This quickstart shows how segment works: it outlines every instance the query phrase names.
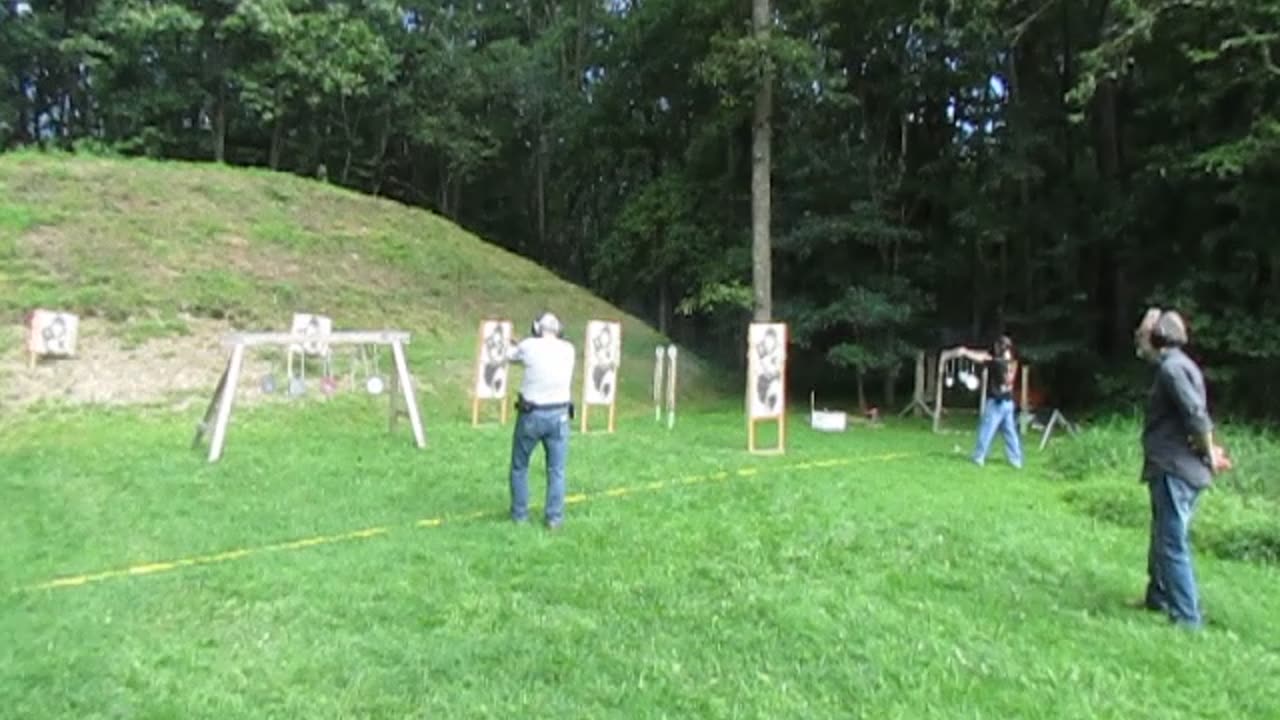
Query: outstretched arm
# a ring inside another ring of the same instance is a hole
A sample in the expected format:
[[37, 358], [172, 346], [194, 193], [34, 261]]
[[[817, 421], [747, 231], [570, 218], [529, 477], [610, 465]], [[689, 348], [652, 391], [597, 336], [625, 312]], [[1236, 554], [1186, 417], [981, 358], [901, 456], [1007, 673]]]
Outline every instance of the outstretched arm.
[[991, 354], [983, 351], [970, 349], [966, 347], [961, 347], [957, 349], [960, 356], [976, 362], [983, 363], [990, 361], [993, 358]]

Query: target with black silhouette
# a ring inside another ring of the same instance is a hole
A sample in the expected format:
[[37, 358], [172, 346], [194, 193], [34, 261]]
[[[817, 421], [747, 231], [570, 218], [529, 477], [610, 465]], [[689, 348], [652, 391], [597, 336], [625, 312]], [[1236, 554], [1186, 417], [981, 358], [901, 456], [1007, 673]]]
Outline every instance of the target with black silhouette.
[[584, 434], [588, 429], [588, 418], [591, 406], [608, 406], [608, 432], [613, 432], [615, 428], [616, 405], [621, 354], [621, 324], [617, 322], [594, 320], [587, 323], [584, 347], [583, 406], [581, 429]]
[[[750, 452], [785, 452], [786, 367], [787, 353], [787, 325], [783, 323], [752, 323], [749, 328], [748, 341], [748, 366], [746, 396], [748, 427], [748, 448]], [[776, 448], [761, 450], [757, 448], [756, 438], [757, 422], [775, 420], [778, 424], [778, 439]]]
[[294, 376], [294, 360], [296, 356], [302, 362], [300, 376], [305, 384], [305, 358], [310, 357], [321, 357], [327, 366], [332, 360], [329, 344], [322, 339], [330, 335], [334, 329], [331, 317], [309, 313], [294, 313], [290, 330], [293, 335], [316, 339], [288, 345], [286, 356], [286, 371], [292, 383]]
[[70, 313], [38, 309], [29, 316], [27, 345], [29, 357], [29, 365], [33, 367], [39, 357], [73, 357], [76, 353], [76, 347], [78, 335], [78, 316]]
[[509, 360], [508, 356], [513, 334], [513, 325], [511, 321], [491, 319], [482, 321], [479, 326], [474, 380], [472, 391], [473, 400], [472, 417], [472, 426], [479, 425], [481, 404], [485, 401], [497, 401], [499, 406], [499, 424], [505, 424], [507, 417], [507, 403], [509, 380]]

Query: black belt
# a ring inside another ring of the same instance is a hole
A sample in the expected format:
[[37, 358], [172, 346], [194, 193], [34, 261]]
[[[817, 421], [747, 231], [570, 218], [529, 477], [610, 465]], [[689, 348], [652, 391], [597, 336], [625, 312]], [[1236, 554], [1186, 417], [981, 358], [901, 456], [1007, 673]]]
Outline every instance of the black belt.
[[538, 404], [528, 403], [524, 406], [530, 410], [564, 410], [570, 408], [571, 403], [548, 404]]
[[567, 410], [572, 407], [572, 403], [568, 402], [551, 404], [537, 404], [528, 402], [522, 397], [518, 396], [516, 404], [517, 409], [522, 412], [537, 411], [562, 410]]

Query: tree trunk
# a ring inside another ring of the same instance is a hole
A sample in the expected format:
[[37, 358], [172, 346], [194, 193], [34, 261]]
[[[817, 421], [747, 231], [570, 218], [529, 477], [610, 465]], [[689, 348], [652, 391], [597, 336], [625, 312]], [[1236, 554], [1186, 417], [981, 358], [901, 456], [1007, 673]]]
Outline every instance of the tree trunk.
[[660, 334], [664, 336], [669, 336], [669, 322], [670, 308], [669, 289], [668, 282], [665, 275], [659, 280], [658, 291], [658, 329]]
[[280, 163], [284, 133], [284, 124], [282, 115], [277, 112], [273, 125], [271, 141], [269, 151], [269, 167], [273, 170], [278, 170]]
[[539, 255], [545, 257], [547, 237], [546, 182], [546, 142], [545, 131], [539, 125], [535, 159], [535, 206]]
[[214, 159], [216, 163], [225, 163], [225, 147], [227, 127], [226, 102], [225, 92], [220, 83], [215, 100], [212, 122], [212, 137]]
[[883, 392], [884, 408], [894, 408], [897, 406], [896, 397], [896, 385], [899, 365], [895, 363], [886, 368], [883, 380]]
[[[1103, 286], [1097, 297], [1100, 316], [1099, 327], [1102, 353], [1113, 357], [1121, 353], [1127, 344], [1132, 312], [1128, 309], [1131, 293], [1126, 273], [1127, 263], [1126, 240], [1123, 229], [1109, 228], [1107, 242], [1101, 254], [1098, 282]], [[1097, 140], [1098, 170], [1114, 204], [1128, 202], [1123, 186], [1122, 178], [1118, 99], [1118, 90], [1115, 80], [1108, 78], [1099, 83], [1096, 108], [1097, 116]]]
[[[753, 115], [752, 202], [752, 260], [754, 319], [760, 323], [772, 320], [771, 253], [770, 223], [771, 219], [771, 145], [772, 71], [767, 69], [756, 94]], [[768, 37], [770, 23], [770, 0], [753, 0], [752, 11], [753, 30], [762, 41]]]
[[864, 372], [861, 368], [857, 368], [855, 372], [857, 395], [858, 405], [860, 414], [865, 414], [867, 409], [865, 390], [865, 376]]

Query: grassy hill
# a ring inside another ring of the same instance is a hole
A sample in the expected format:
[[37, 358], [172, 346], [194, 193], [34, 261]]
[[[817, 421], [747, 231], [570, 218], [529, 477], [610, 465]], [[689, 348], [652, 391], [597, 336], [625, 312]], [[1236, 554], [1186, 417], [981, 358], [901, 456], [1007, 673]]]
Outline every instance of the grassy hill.
[[[432, 213], [285, 174], [196, 164], [26, 153], [0, 155], [0, 314], [16, 342], [23, 313], [34, 307], [64, 308], [87, 317], [86, 336], [100, 335], [100, 351], [143, 349], [129, 354], [135, 371], [108, 368], [98, 375], [146, 374], [148, 358], [184, 353], [208, 375], [224, 360], [216, 337], [229, 330], [284, 330], [295, 311], [330, 314], [338, 329], [395, 328], [413, 332], [410, 359], [427, 400], [448, 402], [460, 410], [466, 404], [479, 320], [489, 316], [513, 319], [519, 335], [539, 309], [552, 309], [566, 321], [569, 338], [580, 346], [588, 319], [619, 319], [625, 325], [621, 405], [632, 411], [649, 402], [654, 346], [663, 340], [647, 325], [530, 261], [485, 242]], [[681, 366], [682, 400], [693, 401], [711, 396], [707, 369], [686, 353]], [[279, 357], [266, 354], [245, 382], [256, 382], [256, 371], [279, 367]], [[202, 334], [210, 336], [176, 349], [163, 341]], [[164, 383], [171, 370], [157, 366], [146, 382]], [[10, 375], [21, 359], [16, 351], [10, 356]], [[88, 361], [95, 357], [92, 347], [79, 353]]]

